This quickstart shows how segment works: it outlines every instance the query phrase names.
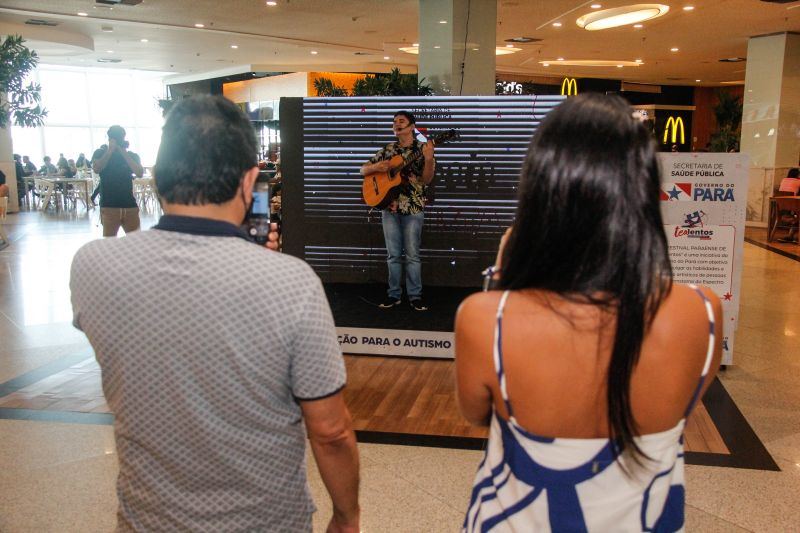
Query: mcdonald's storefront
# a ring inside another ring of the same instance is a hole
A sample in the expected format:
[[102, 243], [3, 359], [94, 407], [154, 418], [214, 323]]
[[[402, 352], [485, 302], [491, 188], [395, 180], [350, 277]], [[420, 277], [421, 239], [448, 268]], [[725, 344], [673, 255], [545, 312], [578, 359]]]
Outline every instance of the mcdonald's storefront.
[[695, 109], [694, 100], [695, 87], [681, 86], [658, 86], [630, 83], [619, 80], [584, 78], [567, 76], [547, 79], [531, 79], [524, 82], [521, 77], [516, 79], [498, 79], [496, 94], [528, 94], [559, 95], [569, 97], [588, 92], [597, 92], [607, 94], [618, 94], [627, 100], [649, 123], [661, 151], [670, 152], [674, 145], [680, 153], [703, 148], [694, 142], [692, 128]]
[[637, 105], [633, 108], [637, 110], [650, 122], [660, 150], [667, 152], [672, 151], [674, 145], [680, 153], [692, 151], [693, 142], [692, 135], [692, 120], [695, 106], [662, 105]]

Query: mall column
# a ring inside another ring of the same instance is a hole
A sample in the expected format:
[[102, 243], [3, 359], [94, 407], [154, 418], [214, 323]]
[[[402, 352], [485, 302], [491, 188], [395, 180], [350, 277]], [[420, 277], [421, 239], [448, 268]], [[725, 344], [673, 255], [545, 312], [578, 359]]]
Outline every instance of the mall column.
[[431, 85], [435, 95], [495, 95], [495, 62], [497, 6], [495, 1], [457, 0], [420, 0], [418, 80]]
[[790, 32], [751, 37], [748, 44], [740, 150], [749, 155], [751, 168], [748, 196], [748, 222], [753, 222], [757, 225], [765, 225], [767, 216], [767, 198], [771, 196], [774, 184], [784, 177], [787, 169], [798, 166], [800, 154], [800, 34]]

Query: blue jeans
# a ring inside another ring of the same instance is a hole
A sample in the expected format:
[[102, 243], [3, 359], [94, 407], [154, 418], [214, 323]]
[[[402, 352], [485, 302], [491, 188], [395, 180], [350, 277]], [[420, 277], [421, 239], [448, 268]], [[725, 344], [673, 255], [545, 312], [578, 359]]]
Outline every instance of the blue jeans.
[[387, 260], [389, 275], [388, 297], [400, 299], [402, 295], [401, 281], [403, 274], [403, 253], [405, 253], [405, 280], [406, 290], [409, 300], [421, 299], [422, 295], [421, 263], [419, 254], [424, 216], [423, 212], [411, 215], [402, 215], [385, 209], [382, 213], [382, 224], [388, 256]]

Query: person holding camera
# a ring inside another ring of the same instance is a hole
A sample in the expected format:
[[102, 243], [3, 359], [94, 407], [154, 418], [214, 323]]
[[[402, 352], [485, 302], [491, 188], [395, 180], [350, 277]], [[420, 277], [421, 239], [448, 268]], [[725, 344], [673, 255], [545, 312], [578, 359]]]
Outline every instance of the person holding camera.
[[129, 143], [125, 139], [126, 132], [120, 125], [112, 125], [108, 131], [108, 147], [96, 150], [92, 158], [94, 171], [100, 175], [99, 193], [101, 197], [100, 202], [101, 219], [104, 237], [115, 237], [121, 225], [126, 234], [138, 230], [140, 226], [139, 209], [133, 194], [133, 176], [140, 177], [144, 174], [138, 154], [128, 151]]
[[241, 226], [251, 208], [258, 173], [256, 140], [252, 124], [239, 107], [223, 97], [201, 96], [182, 99], [167, 114], [153, 176], [165, 212], [155, 227], [118, 239], [95, 240], [80, 248], [73, 259], [70, 282], [74, 325], [86, 333], [101, 368], [104, 393], [112, 412], [118, 460], [118, 531], [311, 531], [315, 506], [307, 486], [306, 447], [310, 448], [331, 501], [332, 513], [327, 529], [329, 533], [358, 533], [360, 520], [358, 452], [351, 417], [344, 401], [346, 371], [331, 312], [320, 278], [300, 259], [275, 252], [278, 242], [277, 225], [272, 225], [265, 245], [253, 244]]

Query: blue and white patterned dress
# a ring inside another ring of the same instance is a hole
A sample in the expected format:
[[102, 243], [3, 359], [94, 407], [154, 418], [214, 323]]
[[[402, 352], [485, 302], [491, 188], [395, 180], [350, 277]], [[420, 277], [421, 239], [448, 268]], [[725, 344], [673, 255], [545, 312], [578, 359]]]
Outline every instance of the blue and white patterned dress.
[[645, 460], [645, 467], [627, 464], [628, 476], [617, 460], [609, 438], [546, 438], [528, 432], [517, 423], [508, 397], [502, 357], [502, 318], [508, 292], [503, 294], [497, 310], [494, 347], [494, 361], [501, 392], [509, 417], [507, 422], [493, 412], [487, 451], [478, 469], [463, 530], [471, 532], [551, 531], [558, 532], [671, 532], [682, 531], [684, 526], [684, 456], [683, 435], [686, 419], [702, 388], [712, 360], [715, 334], [714, 316], [710, 301], [697, 287], [692, 286], [703, 299], [710, 324], [710, 333], [705, 363], [696, 389], [683, 417], [675, 427], [662, 432], [636, 437], [637, 444], [652, 461]]

